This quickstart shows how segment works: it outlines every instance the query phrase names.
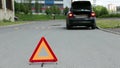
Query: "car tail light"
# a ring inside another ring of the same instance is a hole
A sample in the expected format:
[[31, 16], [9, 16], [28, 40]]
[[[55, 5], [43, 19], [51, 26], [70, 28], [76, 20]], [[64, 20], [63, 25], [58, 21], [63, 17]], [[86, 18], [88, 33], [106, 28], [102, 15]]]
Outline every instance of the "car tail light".
[[91, 15], [91, 17], [95, 17], [96, 16], [95, 12], [92, 12]]
[[71, 11], [68, 15], [69, 18], [73, 18], [74, 16], [74, 15]]

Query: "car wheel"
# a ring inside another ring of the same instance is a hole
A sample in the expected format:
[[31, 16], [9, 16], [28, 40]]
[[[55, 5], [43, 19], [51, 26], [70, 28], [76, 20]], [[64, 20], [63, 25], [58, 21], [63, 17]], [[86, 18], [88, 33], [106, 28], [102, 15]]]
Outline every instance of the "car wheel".
[[90, 27], [93, 29], [97, 28], [96, 27], [96, 21], [94, 20], [93, 22], [95, 23]]
[[67, 24], [66, 27], [67, 29], [71, 29], [71, 26]]
[[97, 27], [93, 25], [93, 26], [90, 27], [93, 29], [95, 29]]

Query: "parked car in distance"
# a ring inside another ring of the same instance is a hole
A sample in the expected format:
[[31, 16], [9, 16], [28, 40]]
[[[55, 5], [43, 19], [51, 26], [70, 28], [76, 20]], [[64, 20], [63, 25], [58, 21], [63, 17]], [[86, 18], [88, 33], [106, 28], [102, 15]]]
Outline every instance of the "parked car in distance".
[[71, 7], [67, 15], [66, 22], [66, 28], [69, 29], [73, 27], [74, 26], [84, 26], [91, 27], [93, 29], [97, 28], [96, 27], [96, 15], [94, 11], [93, 13], [91, 2], [89, 1], [74, 1], [73, 3], [72, 1]]

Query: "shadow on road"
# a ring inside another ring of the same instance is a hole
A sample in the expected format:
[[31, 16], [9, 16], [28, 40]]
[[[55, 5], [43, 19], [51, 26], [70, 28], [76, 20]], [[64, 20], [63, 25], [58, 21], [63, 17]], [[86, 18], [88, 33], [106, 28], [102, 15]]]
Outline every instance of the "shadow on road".
[[69, 29], [68, 29], [65, 27], [63, 27], [63, 29], [68, 30], [94, 30], [88, 27], [73, 27]]

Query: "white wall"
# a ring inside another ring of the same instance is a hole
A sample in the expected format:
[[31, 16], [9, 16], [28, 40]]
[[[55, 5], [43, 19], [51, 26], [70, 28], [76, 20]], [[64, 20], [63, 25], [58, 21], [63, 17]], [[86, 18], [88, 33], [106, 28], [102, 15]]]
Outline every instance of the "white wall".
[[116, 5], [112, 4], [109, 4], [108, 6], [108, 10], [111, 12], [116, 12], [117, 10]]
[[3, 19], [7, 20], [14, 21], [14, 0], [11, 1], [13, 1], [12, 5], [13, 3], [13, 10], [6, 9], [6, 1], [4, 0], [2, 0], [2, 7], [4, 8], [0, 9], [0, 20], [4, 20]]

